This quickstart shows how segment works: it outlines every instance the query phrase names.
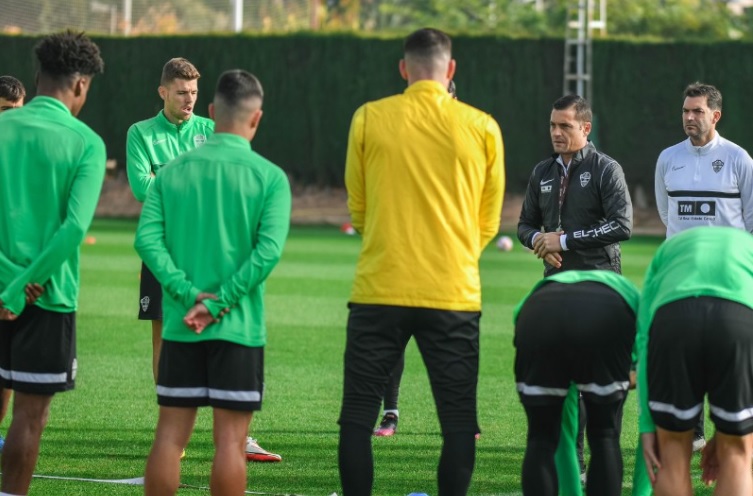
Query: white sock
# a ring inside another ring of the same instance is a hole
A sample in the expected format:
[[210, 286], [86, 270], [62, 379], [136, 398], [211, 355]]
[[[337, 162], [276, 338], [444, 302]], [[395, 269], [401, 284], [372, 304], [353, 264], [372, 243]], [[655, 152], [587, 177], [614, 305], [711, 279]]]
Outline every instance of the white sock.
[[[399, 411], [396, 409], [391, 409], [389, 410], [384, 410], [384, 414], [391, 413], [395, 415], [397, 417], [399, 417]], [[0, 496], [2, 496], [1, 493]]]
[[27, 496], [25, 495], [14, 495], [9, 493], [1, 492], [0, 491], [0, 496]]

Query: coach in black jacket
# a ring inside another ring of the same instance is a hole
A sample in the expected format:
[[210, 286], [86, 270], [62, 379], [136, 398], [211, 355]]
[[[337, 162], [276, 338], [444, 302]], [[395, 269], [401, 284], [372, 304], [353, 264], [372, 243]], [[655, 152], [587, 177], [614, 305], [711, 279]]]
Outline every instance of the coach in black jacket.
[[518, 225], [518, 237], [522, 244], [534, 250], [538, 257], [544, 259], [545, 276], [567, 270], [584, 270], [603, 269], [621, 273], [621, 256], [619, 242], [630, 238], [632, 226], [632, 204], [622, 168], [614, 159], [596, 150], [588, 138], [591, 128], [592, 114], [589, 103], [579, 95], [567, 95], [555, 101], [551, 115], [550, 133], [555, 154], [535, 166], [530, 178]]

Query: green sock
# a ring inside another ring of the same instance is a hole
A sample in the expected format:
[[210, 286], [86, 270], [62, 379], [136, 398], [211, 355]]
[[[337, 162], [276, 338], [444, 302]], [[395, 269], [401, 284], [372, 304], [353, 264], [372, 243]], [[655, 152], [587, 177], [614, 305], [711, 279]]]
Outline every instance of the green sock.
[[580, 478], [580, 468], [577, 457], [576, 442], [578, 432], [579, 416], [578, 412], [579, 394], [575, 385], [571, 385], [563, 407], [561, 435], [555, 456], [555, 461], [558, 479], [560, 496], [584, 496]]
[[646, 468], [642, 452], [643, 452], [642, 443], [640, 437], [636, 451], [634, 472], [633, 479], [633, 483], [632, 496], [651, 496], [653, 493], [649, 477]]

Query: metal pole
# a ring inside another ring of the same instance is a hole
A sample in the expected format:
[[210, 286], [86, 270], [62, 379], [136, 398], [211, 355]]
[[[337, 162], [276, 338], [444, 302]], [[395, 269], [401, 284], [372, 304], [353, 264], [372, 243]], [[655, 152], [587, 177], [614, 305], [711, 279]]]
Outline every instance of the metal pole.
[[243, 0], [234, 0], [234, 32], [238, 33], [242, 31], [243, 23]]
[[584, 96], [584, 90], [585, 60], [586, 55], [585, 50], [585, 42], [587, 41], [586, 20], [586, 11], [587, 7], [586, 0], [579, 0], [578, 15], [579, 20], [578, 25], [578, 38], [579, 42], [577, 46], [577, 86], [577, 94]]
[[123, 0], [123, 18], [124, 16], [123, 25], [123, 32], [124, 36], [129, 36], [131, 31], [132, 17], [132, 0]]

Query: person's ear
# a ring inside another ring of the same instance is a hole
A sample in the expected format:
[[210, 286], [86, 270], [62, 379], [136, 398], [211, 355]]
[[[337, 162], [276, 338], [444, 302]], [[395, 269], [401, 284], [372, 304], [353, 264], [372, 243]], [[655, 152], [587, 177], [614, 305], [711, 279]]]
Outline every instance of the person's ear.
[[263, 113], [262, 109], [258, 109], [251, 113], [251, 116], [249, 120], [249, 127], [254, 130], [254, 132], [258, 129]]
[[402, 78], [407, 81], [408, 79], [408, 75], [406, 67], [406, 63], [405, 59], [401, 59], [399, 62], [399, 72]]
[[213, 103], [210, 103], [208, 107], [208, 112], [210, 119], [215, 120], [215, 108]]
[[73, 92], [75, 97], [80, 97], [87, 92], [86, 91], [88, 84], [88, 79], [84, 77], [79, 77], [74, 80], [73, 86]]
[[158, 93], [161, 99], [164, 100], [166, 99], [168, 92], [167, 88], [164, 86], [160, 85], [158, 88]]
[[721, 110], [714, 110], [712, 114], [712, 124], [714, 124], [718, 123], [721, 118], [722, 114]]
[[587, 137], [590, 133], [592, 129], [592, 123], [590, 122], [584, 122], [582, 128], [585, 136]]
[[447, 72], [446, 76], [448, 80], [453, 80], [456, 70], [456, 63], [455, 59], [450, 59], [449, 63], [448, 64]]

